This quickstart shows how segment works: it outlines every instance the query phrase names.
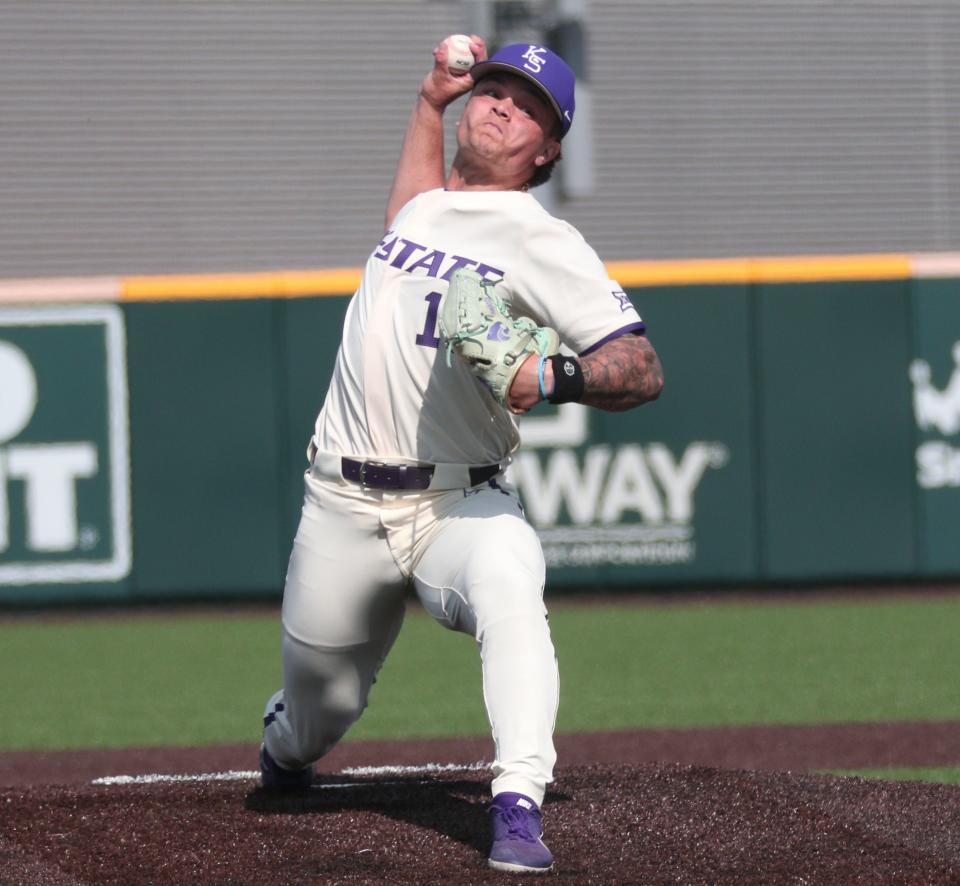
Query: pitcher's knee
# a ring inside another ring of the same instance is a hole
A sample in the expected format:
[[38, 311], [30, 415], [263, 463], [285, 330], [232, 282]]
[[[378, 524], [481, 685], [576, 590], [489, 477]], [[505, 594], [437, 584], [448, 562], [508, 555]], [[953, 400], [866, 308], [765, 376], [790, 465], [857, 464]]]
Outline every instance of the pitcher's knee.
[[316, 760], [328, 752], [360, 717], [366, 706], [366, 695], [356, 687], [326, 680], [310, 685], [298, 684], [296, 688], [287, 688], [290, 724], [303, 757]]
[[331, 724], [331, 729], [335, 728], [340, 730], [342, 735], [361, 715], [367, 706], [367, 694], [366, 689], [359, 680], [341, 681], [330, 681], [322, 693], [318, 694], [315, 704], [323, 710], [325, 720]]
[[284, 644], [285, 695], [290, 725], [301, 748], [318, 757], [330, 749], [360, 717], [365, 708], [375, 669], [367, 666], [366, 658], [359, 649], [330, 650], [311, 647], [285, 635]]

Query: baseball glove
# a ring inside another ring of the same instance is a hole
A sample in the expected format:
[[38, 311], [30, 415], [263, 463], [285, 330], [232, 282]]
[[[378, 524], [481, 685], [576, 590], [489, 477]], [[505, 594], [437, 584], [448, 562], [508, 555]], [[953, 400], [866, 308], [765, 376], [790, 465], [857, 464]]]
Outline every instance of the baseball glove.
[[447, 365], [454, 351], [466, 362], [474, 376], [487, 387], [498, 402], [507, 406], [509, 389], [524, 360], [531, 354], [550, 355], [559, 351], [559, 336], [554, 329], [540, 326], [528, 317], [513, 318], [510, 304], [495, 293], [494, 285], [472, 270], [463, 268], [454, 272], [440, 310], [439, 329], [446, 346]]

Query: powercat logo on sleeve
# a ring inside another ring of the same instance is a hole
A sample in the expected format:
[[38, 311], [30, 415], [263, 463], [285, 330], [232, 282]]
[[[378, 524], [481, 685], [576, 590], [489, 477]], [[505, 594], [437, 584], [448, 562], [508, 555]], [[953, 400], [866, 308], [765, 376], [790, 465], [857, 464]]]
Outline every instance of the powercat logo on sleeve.
[[[960, 339], [952, 345], [953, 370], [942, 391], [933, 382], [933, 370], [928, 360], [916, 359], [910, 364], [909, 373], [913, 386], [913, 405], [915, 420], [919, 430], [944, 437], [956, 437], [960, 432]], [[916, 451], [917, 481], [922, 489], [937, 489], [947, 487], [960, 487], [960, 449], [944, 440], [927, 440], [919, 445]]]
[[106, 305], [69, 308], [0, 310], [0, 586], [45, 583], [110, 582], [124, 578], [131, 568], [127, 395], [123, 317], [117, 306]]
[[510, 479], [517, 485], [526, 513], [539, 534], [548, 566], [589, 566], [607, 564], [667, 565], [693, 562], [697, 556], [694, 532], [695, 494], [707, 471], [725, 468], [731, 456], [727, 445], [717, 442], [689, 441], [680, 453], [660, 442], [589, 445], [588, 409], [575, 403], [559, 407], [555, 416], [524, 418], [521, 424], [523, 447], [516, 455], [510, 469]]

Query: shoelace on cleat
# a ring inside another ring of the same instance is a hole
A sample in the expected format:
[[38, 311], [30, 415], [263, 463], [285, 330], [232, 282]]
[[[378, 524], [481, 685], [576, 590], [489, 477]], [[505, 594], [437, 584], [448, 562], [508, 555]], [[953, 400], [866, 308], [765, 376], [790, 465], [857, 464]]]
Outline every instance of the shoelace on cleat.
[[536, 833], [530, 830], [531, 820], [536, 821], [536, 817], [519, 806], [513, 806], [499, 811], [500, 818], [507, 826], [507, 835], [512, 838], [518, 838], [524, 841], [533, 843], [538, 842], [540, 835], [538, 826], [534, 825]]

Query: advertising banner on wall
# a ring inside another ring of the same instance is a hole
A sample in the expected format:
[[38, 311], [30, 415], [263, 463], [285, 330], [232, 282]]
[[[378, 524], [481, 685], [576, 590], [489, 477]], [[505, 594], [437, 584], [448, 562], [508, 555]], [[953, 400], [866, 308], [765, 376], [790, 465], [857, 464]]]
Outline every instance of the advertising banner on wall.
[[542, 406], [519, 422], [523, 444], [510, 469], [510, 478], [517, 486], [527, 515], [541, 539], [552, 584], [625, 583], [744, 580], [755, 577], [757, 568], [755, 495], [751, 438], [752, 386], [750, 378], [746, 289], [740, 287], [691, 287], [682, 303], [669, 292], [646, 291], [633, 297], [643, 308], [652, 341], [664, 365], [666, 384], [661, 400], [627, 412], [609, 413], [575, 404], [553, 407]]
[[0, 309], [0, 600], [4, 587], [121, 582], [131, 571], [131, 553], [127, 399], [123, 316], [115, 305]]
[[707, 472], [725, 469], [731, 454], [724, 442], [691, 441], [678, 453], [662, 442], [626, 440], [618, 444], [590, 437], [590, 410], [576, 404], [566, 404], [551, 418], [530, 418], [523, 421], [524, 447], [511, 467], [511, 479], [518, 485], [528, 517], [538, 529], [548, 566], [561, 568], [615, 566], [665, 567], [696, 564], [697, 544], [694, 521], [696, 493]]
[[922, 528], [920, 558], [923, 570], [933, 575], [955, 573], [960, 567], [960, 420], [960, 279], [925, 279], [914, 281], [915, 354], [909, 368], [917, 442], [915, 453], [919, 511]]

